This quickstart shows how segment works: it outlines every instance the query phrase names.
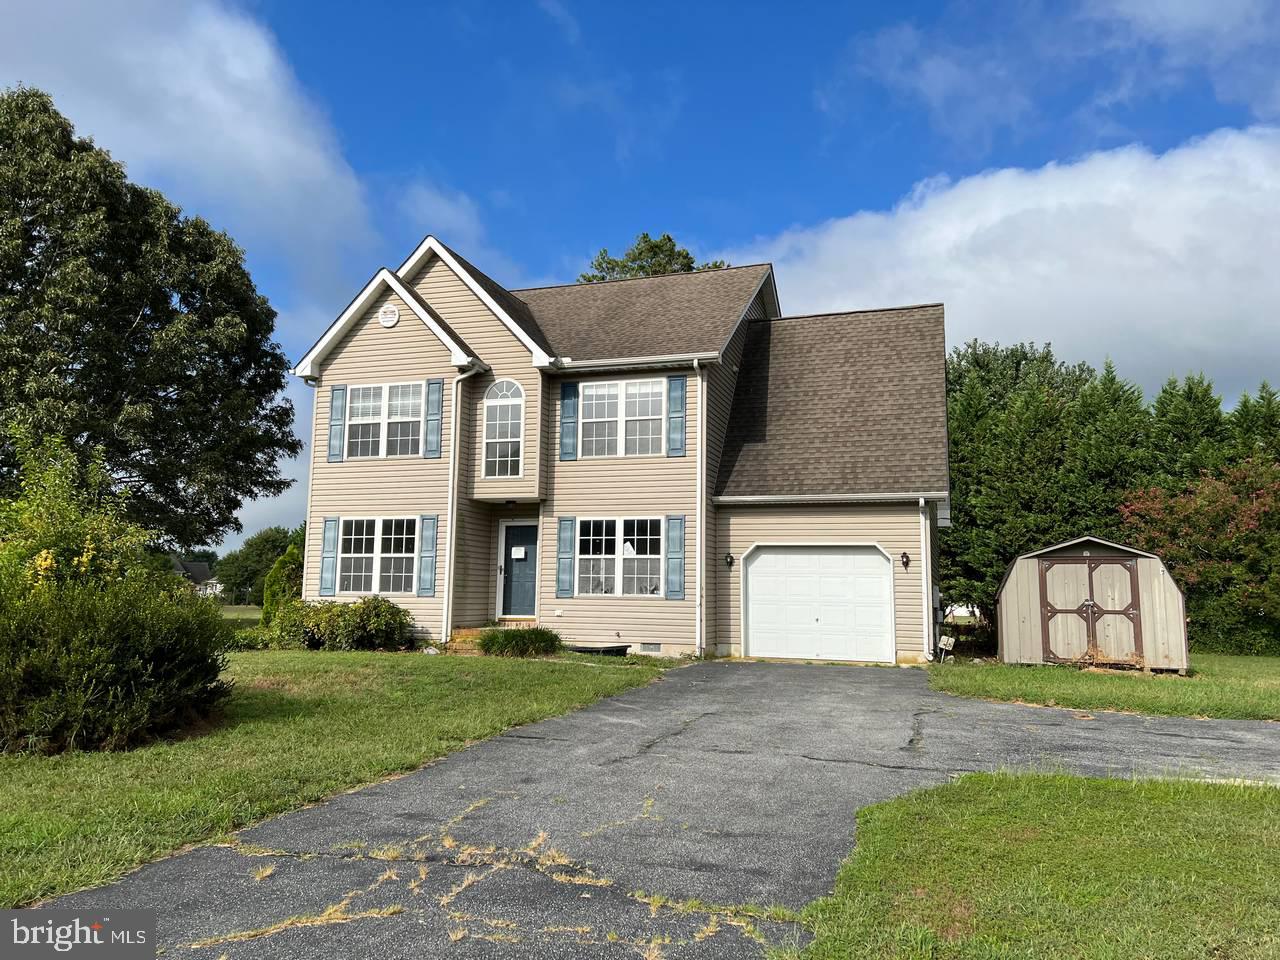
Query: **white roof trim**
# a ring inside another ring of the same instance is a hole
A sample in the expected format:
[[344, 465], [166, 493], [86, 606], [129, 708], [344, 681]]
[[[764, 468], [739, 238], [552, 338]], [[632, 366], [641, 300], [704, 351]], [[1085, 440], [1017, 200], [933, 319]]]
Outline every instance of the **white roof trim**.
[[713, 497], [713, 502], [720, 504], [788, 504], [823, 503], [891, 502], [929, 500], [945, 500], [949, 495], [942, 492], [927, 493], [826, 494], [810, 495], [723, 495]]
[[329, 327], [293, 370], [294, 375], [310, 378], [318, 376], [321, 361], [350, 329], [384, 286], [388, 286], [399, 296], [450, 352], [451, 364], [461, 367], [471, 363], [474, 358], [443, 329], [430, 312], [423, 309], [418, 299], [406, 289], [400, 278], [384, 267], [380, 269], [346, 309]]
[[546, 367], [551, 365], [553, 359], [535, 343], [526, 331], [507, 314], [457, 261], [445, 247], [433, 236], [428, 235], [396, 271], [400, 278], [407, 280], [426, 260], [429, 255], [436, 254], [467, 287], [490, 309], [530, 352], [534, 367]]
[[1117, 543], [1097, 536], [1088, 535], [1020, 555], [1018, 559], [1034, 557], [1077, 545], [1086, 542], [1093, 542], [1117, 549], [1132, 554], [1153, 559], [1160, 559], [1157, 555], [1123, 544]]
[[557, 360], [557, 367], [565, 372], [577, 371], [608, 370], [621, 367], [667, 366], [676, 365], [685, 366], [696, 362], [714, 362], [720, 360], [720, 354], [714, 351], [699, 353], [622, 358], [597, 360], [579, 361], [567, 357]]

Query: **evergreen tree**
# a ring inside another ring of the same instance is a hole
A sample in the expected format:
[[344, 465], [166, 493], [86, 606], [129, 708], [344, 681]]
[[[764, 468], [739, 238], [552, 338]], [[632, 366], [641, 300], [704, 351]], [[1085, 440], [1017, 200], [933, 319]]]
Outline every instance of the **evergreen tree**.
[[1220, 399], [1214, 391], [1212, 382], [1202, 374], [1187, 375], [1181, 382], [1172, 376], [1164, 385], [1153, 404], [1151, 434], [1151, 479], [1156, 485], [1173, 490], [1181, 489], [1207, 471], [1212, 472], [1221, 468], [1230, 457], [1230, 434]]

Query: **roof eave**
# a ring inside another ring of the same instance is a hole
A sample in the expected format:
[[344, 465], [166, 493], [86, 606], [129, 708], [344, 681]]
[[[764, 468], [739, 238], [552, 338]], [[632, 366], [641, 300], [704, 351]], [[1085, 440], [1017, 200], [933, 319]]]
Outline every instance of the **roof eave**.
[[713, 503], [729, 505], [738, 504], [770, 504], [879, 503], [916, 502], [921, 500], [932, 501], [943, 501], [949, 498], [948, 492], [931, 492], [839, 493], [812, 494], [724, 495], [712, 496]]

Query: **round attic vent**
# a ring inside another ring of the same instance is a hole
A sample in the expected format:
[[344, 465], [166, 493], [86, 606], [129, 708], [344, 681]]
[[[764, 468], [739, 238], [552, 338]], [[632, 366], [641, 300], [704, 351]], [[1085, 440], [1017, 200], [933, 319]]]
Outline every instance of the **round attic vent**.
[[386, 304], [379, 311], [378, 318], [381, 325], [386, 328], [392, 328], [397, 324], [399, 317], [399, 312], [397, 307], [393, 304]]

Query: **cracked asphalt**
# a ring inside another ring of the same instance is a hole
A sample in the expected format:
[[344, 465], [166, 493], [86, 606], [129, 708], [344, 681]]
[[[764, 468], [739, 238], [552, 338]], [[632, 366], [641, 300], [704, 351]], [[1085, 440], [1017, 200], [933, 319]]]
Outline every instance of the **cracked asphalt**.
[[662, 680], [571, 714], [516, 729], [413, 772], [244, 829], [232, 845], [200, 847], [145, 866], [117, 883], [61, 898], [51, 907], [157, 909], [164, 952], [203, 960], [264, 958], [537, 957], [760, 957], [768, 944], [804, 943], [804, 930], [780, 913], [765, 917], [743, 905], [800, 906], [828, 892], [853, 843], [856, 810], [971, 770], [1046, 769], [1104, 776], [1147, 775], [1280, 780], [1280, 724], [1156, 718], [988, 703], [931, 692], [922, 670], [712, 661], [671, 671]]

